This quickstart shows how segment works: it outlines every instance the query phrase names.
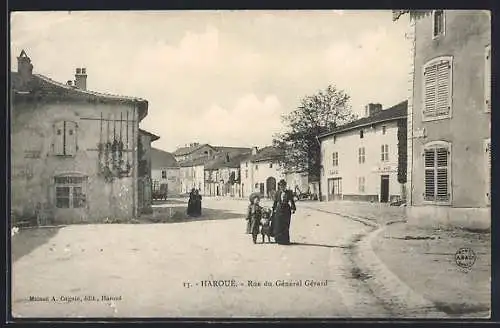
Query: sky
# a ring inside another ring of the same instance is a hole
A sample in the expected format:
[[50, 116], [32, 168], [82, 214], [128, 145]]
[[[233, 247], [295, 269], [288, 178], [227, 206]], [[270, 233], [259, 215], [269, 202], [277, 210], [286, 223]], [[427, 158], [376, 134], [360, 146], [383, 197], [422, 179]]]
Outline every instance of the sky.
[[273, 135], [285, 130], [281, 116], [296, 109], [302, 98], [332, 84], [351, 96], [351, 107], [354, 112], [361, 114], [365, 105], [371, 102], [380, 103], [386, 108], [405, 100], [408, 92], [407, 80], [410, 69], [410, 41], [405, 37], [409, 22], [403, 18], [393, 23], [391, 10], [360, 10], [288, 11], [198, 11], [130, 12], [125, 11], [105, 12], [16, 12], [11, 15], [11, 70], [17, 71], [17, 57], [23, 48], [32, 60], [35, 73], [42, 74], [61, 82], [74, 78], [75, 67], [87, 67], [87, 89], [143, 98], [149, 101], [149, 114], [141, 123], [141, 127], [160, 136], [153, 146], [170, 152], [191, 142], [207, 143], [218, 146], [260, 147], [271, 144]]

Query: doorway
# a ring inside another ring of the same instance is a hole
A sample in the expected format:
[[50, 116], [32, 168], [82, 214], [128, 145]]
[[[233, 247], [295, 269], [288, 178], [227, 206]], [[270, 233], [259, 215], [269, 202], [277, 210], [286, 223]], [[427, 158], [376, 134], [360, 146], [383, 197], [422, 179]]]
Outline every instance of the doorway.
[[328, 179], [328, 199], [329, 201], [336, 200], [342, 200], [342, 179], [340, 178], [330, 178], [332, 179]]
[[266, 181], [267, 197], [270, 198], [273, 196], [276, 191], [276, 179], [273, 177], [268, 177]]
[[380, 202], [386, 203], [389, 199], [389, 176], [387, 175], [382, 175], [381, 178], [381, 187]]

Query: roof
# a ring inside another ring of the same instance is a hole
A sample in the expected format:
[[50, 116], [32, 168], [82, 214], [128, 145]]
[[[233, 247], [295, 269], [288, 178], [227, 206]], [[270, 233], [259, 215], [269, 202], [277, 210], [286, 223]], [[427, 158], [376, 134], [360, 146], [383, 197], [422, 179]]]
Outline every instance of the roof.
[[249, 158], [253, 162], [257, 162], [275, 160], [281, 158], [285, 155], [285, 153], [283, 149], [272, 146], [267, 146], [258, 151], [256, 155], [255, 155]]
[[245, 147], [235, 147], [217, 146], [212, 146], [218, 151], [223, 152], [227, 152], [231, 153], [236, 152], [240, 153], [249, 152], [251, 151], [251, 148]]
[[198, 144], [200, 145], [193, 146], [181, 147], [175, 150], [173, 153], [174, 156], [181, 156], [188, 155], [199, 149], [203, 148], [203, 147], [207, 146], [211, 148], [215, 148], [208, 144]]
[[126, 102], [131, 103], [137, 103], [140, 113], [140, 120], [147, 116], [148, 104], [147, 100], [135, 97], [124, 96], [98, 92], [82, 89], [62, 83], [58, 82], [40, 74], [33, 74], [31, 79], [28, 83], [29, 89], [26, 91], [20, 91], [22, 80], [20, 74], [17, 72], [11, 72], [11, 87], [14, 94], [20, 96], [27, 96], [36, 94], [38, 96], [42, 95], [47, 96], [64, 97], [68, 98], [77, 97], [85, 98], [94, 100]]
[[148, 136], [151, 137], [151, 141], [155, 141], [161, 138], [159, 137], [161, 136], [158, 136], [152, 133], [145, 130], [139, 128], [139, 132]]
[[[208, 161], [205, 165], [205, 170], [215, 170], [221, 168], [239, 168], [241, 161], [248, 157], [251, 154], [249, 149], [248, 152], [243, 153], [221, 153], [216, 155], [212, 160]], [[229, 161], [227, 161], [226, 154], [229, 155]]]
[[191, 167], [203, 165], [209, 161], [210, 161], [210, 158], [206, 156], [202, 156], [194, 159], [190, 159], [178, 162], [180, 167]]
[[408, 117], [407, 116], [407, 109], [408, 101], [406, 100], [402, 102], [389, 108], [376, 113], [370, 116], [359, 119], [343, 125], [336, 128], [326, 133], [318, 135], [318, 139], [320, 139], [333, 135], [369, 125], [390, 121]]
[[164, 151], [159, 149], [153, 148], [151, 148], [151, 165], [152, 169], [170, 168], [179, 167], [179, 165], [172, 154], [172, 153]]

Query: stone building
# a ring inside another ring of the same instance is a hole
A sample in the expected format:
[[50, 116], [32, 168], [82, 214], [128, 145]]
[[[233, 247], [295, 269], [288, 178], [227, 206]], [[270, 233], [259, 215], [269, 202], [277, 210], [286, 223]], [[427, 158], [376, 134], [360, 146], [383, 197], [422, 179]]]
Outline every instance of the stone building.
[[31, 60], [23, 50], [18, 58], [18, 72], [11, 72], [11, 208], [14, 219], [40, 219], [60, 223], [96, 222], [108, 218], [132, 218], [138, 216], [139, 208], [138, 160], [139, 122], [148, 114], [148, 102], [144, 99], [100, 93], [87, 90], [87, 73], [85, 68], [77, 68], [74, 82], [60, 83], [42, 75], [34, 74]]
[[433, 226], [448, 225], [479, 228], [489, 228], [491, 221], [490, 204], [491, 200], [490, 175], [491, 152], [490, 148], [491, 104], [491, 19], [489, 11], [471, 10], [425, 10], [413, 11], [394, 12], [396, 19], [408, 19], [412, 54], [413, 59], [409, 77], [408, 142], [408, 167], [410, 192], [408, 202], [408, 214], [410, 222]]
[[161, 150], [160, 149], [152, 148], [152, 172], [153, 190], [159, 190], [161, 187], [161, 185], [166, 185], [167, 195], [179, 195], [181, 191], [180, 184], [180, 168], [178, 163], [172, 153]]
[[137, 151], [138, 161], [138, 210], [139, 214], [147, 214], [152, 213], [152, 186], [153, 188], [152, 179], [152, 150], [151, 143], [159, 139], [161, 137], [139, 128], [139, 139]]
[[321, 162], [322, 166], [321, 179], [321, 185], [328, 191], [323, 193], [323, 200], [357, 200], [381, 202], [388, 202], [404, 197], [405, 192], [404, 185], [406, 181], [406, 130], [407, 100], [384, 110], [381, 104], [370, 104], [366, 106], [365, 117], [338, 127], [332, 131], [318, 136], [318, 139], [321, 143]]

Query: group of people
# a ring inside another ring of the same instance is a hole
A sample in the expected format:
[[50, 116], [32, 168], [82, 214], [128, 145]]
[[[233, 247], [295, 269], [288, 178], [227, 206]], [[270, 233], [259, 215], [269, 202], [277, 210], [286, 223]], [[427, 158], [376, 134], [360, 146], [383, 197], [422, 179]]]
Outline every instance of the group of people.
[[[286, 189], [286, 180], [281, 180], [278, 184], [278, 191], [275, 193], [271, 216], [270, 234], [278, 244], [286, 245], [290, 244], [290, 232], [291, 215], [295, 213], [296, 209], [295, 203], [292, 191]], [[255, 243], [261, 228], [261, 221], [263, 216], [264, 210], [260, 203], [260, 197], [257, 193], [250, 196], [250, 204], [248, 208], [247, 223], [247, 228], [246, 233], [251, 234], [254, 242]]]
[[202, 206], [202, 197], [199, 192], [199, 190], [193, 188], [190, 193], [189, 196], [187, 211], [188, 216], [195, 217], [201, 216]]

